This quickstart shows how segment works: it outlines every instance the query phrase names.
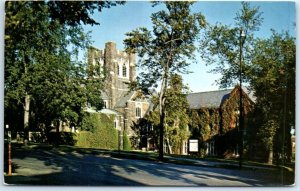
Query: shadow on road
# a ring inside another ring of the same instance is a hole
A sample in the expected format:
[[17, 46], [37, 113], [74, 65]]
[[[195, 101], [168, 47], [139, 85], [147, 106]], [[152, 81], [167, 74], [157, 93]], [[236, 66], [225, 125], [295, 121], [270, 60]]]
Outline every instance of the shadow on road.
[[[50, 150], [49, 151], [39, 150], [30, 150], [14, 149], [13, 154], [14, 152], [13, 161], [14, 165], [13, 176], [5, 176], [4, 180], [6, 184], [21, 185], [71, 185], [86, 186], [90, 185], [101, 186], [142, 186], [143, 184], [120, 176], [114, 173], [113, 165], [109, 165], [108, 159], [102, 160], [100, 164], [96, 159], [98, 157], [92, 157], [88, 155], [79, 155], [75, 153], [68, 153]], [[131, 172], [129, 168], [129, 172]]]
[[13, 153], [13, 161], [15, 165], [15, 170], [16, 174], [12, 176], [5, 176], [5, 183], [19, 185], [56, 185], [85, 186], [89, 185], [94, 186], [143, 186], [150, 185], [173, 186], [238, 186], [281, 186], [286, 183], [281, 184], [282, 178], [282, 174], [278, 174], [277, 171], [273, 173], [261, 171], [247, 170], [238, 170], [218, 168], [210, 168], [184, 165], [180, 165], [150, 161], [115, 158], [107, 156], [102, 156], [98, 154], [87, 154], [75, 152], [64, 152], [57, 149], [32, 149], [14, 148]]

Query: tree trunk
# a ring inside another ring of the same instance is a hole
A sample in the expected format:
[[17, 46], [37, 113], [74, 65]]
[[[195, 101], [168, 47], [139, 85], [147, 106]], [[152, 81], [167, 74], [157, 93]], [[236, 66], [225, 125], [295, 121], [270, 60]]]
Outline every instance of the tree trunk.
[[168, 147], [169, 153], [169, 154], [173, 154], [172, 150], [168, 136], [166, 139]]
[[[30, 108], [30, 94], [29, 96], [28, 92], [25, 92], [24, 115], [24, 143], [26, 147], [29, 139], [29, 126]], [[24, 72], [26, 77], [28, 74], [27, 70], [28, 70], [27, 64], [28, 65], [30, 61], [28, 56], [26, 56], [24, 51], [22, 51], [23, 62], [24, 66]]]
[[30, 109], [30, 95], [26, 94], [25, 97], [24, 112], [24, 144], [27, 145], [29, 137], [29, 125]]
[[159, 156], [159, 160], [163, 160], [163, 147], [164, 147], [163, 143], [164, 131], [164, 127], [166, 111], [165, 105], [166, 93], [168, 82], [169, 68], [169, 64], [171, 60], [170, 56], [167, 61], [164, 65], [164, 72], [162, 76], [161, 89], [159, 98], [160, 110], [160, 122], [159, 126], [160, 136], [159, 143], [160, 141]]
[[164, 128], [164, 122], [165, 118], [164, 105], [161, 105], [164, 103], [161, 103], [160, 108], [160, 117], [159, 132], [159, 137], [160, 135], [159, 140], [159, 160], [163, 160], [163, 152], [164, 144], [163, 146]]
[[287, 134], [286, 138], [285, 143], [286, 141], [286, 162], [289, 163], [292, 161], [292, 152], [293, 154], [292, 149], [292, 139], [289, 131], [286, 131], [286, 136]]
[[160, 144], [159, 149], [159, 160], [163, 160], [163, 150], [164, 146], [163, 142], [164, 132], [165, 112], [165, 96], [167, 84], [167, 76], [165, 72], [163, 79], [162, 79], [160, 95], [159, 99], [160, 107], [160, 115], [159, 132], [159, 136], [160, 134], [159, 141]]
[[273, 149], [271, 149], [273, 148], [269, 149], [268, 162], [268, 164], [273, 164]]
[[57, 146], [60, 144], [60, 131], [59, 130], [61, 126], [61, 122], [62, 121], [58, 120], [55, 127], [56, 131], [55, 136], [54, 145]]

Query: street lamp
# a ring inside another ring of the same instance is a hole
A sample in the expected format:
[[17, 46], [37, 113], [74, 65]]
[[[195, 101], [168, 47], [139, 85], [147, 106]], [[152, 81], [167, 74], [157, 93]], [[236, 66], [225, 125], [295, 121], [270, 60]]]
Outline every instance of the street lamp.
[[240, 154], [239, 161], [239, 166], [241, 169], [242, 165], [243, 149], [243, 141], [244, 119], [243, 108], [243, 104], [242, 97], [243, 99], [242, 92], [243, 94], [242, 87], [242, 74], [243, 70], [242, 65], [242, 61], [243, 47], [246, 36], [245, 32], [242, 28], [240, 31], [239, 42], [240, 46], [239, 63], [240, 64], [239, 69], [240, 67], [239, 74], [240, 91], [239, 106], [239, 121], [240, 139], [240, 145], [239, 150], [240, 148], [239, 156]]

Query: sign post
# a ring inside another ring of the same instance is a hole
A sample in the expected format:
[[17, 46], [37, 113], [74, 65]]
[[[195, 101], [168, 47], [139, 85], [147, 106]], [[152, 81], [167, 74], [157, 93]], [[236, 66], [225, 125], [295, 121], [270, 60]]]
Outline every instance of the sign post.
[[195, 153], [199, 152], [199, 140], [197, 139], [189, 139], [189, 153]]
[[120, 154], [121, 144], [121, 132], [122, 131], [118, 130], [118, 154]]
[[9, 125], [6, 125], [6, 129], [8, 130], [8, 176], [11, 176], [12, 174], [12, 167], [11, 152], [11, 131], [9, 129]]

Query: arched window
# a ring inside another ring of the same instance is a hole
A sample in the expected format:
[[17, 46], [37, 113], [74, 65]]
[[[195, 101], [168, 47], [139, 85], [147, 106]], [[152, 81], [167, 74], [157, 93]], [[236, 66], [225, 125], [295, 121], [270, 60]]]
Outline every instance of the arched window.
[[123, 64], [122, 71], [123, 77], [126, 77], [127, 75], [127, 69], [125, 64]]
[[141, 118], [142, 116], [142, 103], [141, 102], [137, 102], [135, 103], [136, 113], [136, 118]]
[[136, 107], [136, 116], [137, 118], [141, 118], [141, 109], [138, 105], [138, 107]]

